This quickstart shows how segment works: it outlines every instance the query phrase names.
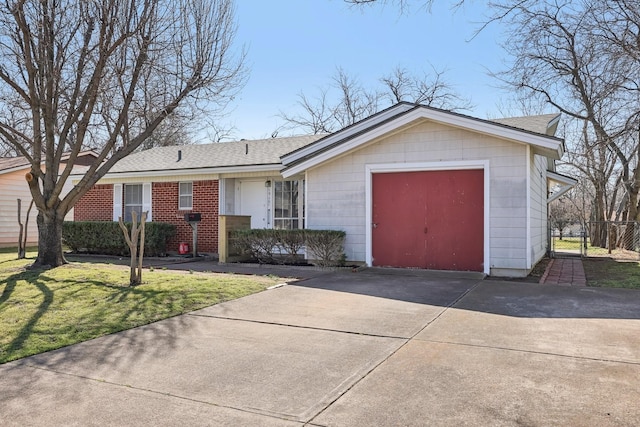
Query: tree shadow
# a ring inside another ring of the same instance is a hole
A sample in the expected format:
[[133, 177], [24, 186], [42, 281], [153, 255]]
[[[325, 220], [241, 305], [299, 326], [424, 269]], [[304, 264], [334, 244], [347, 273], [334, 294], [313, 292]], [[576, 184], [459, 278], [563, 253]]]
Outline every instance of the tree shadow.
[[[94, 305], [90, 300], [82, 310], [72, 315], [65, 321], [58, 322], [45, 331], [44, 339], [52, 341], [38, 344], [37, 352], [56, 350], [69, 345], [151, 323], [170, 316], [171, 306], [166, 309], [149, 310], [149, 306], [163, 307], [167, 302], [164, 294], [161, 290], [122, 286], [103, 282], [98, 280], [56, 279], [46, 275], [47, 270], [26, 270], [10, 276], [0, 283], [0, 310], [8, 304], [20, 304], [21, 292], [16, 297], [16, 289], [31, 286], [38, 290], [38, 295], [30, 294], [29, 298], [43, 298], [30, 306], [28, 316], [23, 316], [18, 327], [10, 332], [11, 340], [5, 340], [0, 350], [0, 363], [29, 356], [31, 344], [27, 343], [34, 333], [44, 335], [38, 327], [43, 317], [51, 309], [63, 311], [68, 307], [73, 307], [73, 300], [93, 297], [83, 293], [99, 287], [107, 291], [102, 293], [97, 292]], [[154, 328], [158, 333], [154, 340], [163, 342], [164, 347], [172, 347], [176, 331], [166, 331], [166, 328]], [[113, 310], [113, 305], [124, 304], [119, 310]], [[55, 286], [51, 286], [48, 282], [55, 282]], [[134, 301], [128, 301], [132, 296]]]
[[24, 281], [29, 284], [35, 286], [42, 295], [43, 298], [35, 312], [18, 332], [13, 340], [9, 342], [5, 350], [8, 355], [16, 352], [22, 348], [25, 342], [31, 335], [35, 326], [44, 314], [46, 313], [54, 299], [54, 293], [44, 282], [51, 280], [47, 278], [43, 279], [38, 271], [26, 271], [21, 273], [10, 276], [7, 280], [6, 286], [0, 299], [0, 304], [6, 303], [11, 295], [15, 290], [18, 281]]
[[[16, 256], [17, 257], [0, 261], [0, 265], [12, 262], [15, 262], [21, 260]], [[26, 257], [22, 259], [25, 260], [35, 261], [36, 257]]]

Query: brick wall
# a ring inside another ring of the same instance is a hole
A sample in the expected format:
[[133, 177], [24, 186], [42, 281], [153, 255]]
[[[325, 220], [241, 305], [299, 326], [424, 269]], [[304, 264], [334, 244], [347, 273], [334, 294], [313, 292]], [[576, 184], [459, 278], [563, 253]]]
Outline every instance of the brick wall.
[[193, 181], [193, 210], [178, 210], [178, 182], [152, 183], [152, 209], [153, 221], [171, 223], [176, 225], [177, 236], [169, 241], [167, 250], [172, 251], [178, 251], [178, 246], [180, 242], [188, 243], [191, 251], [192, 239], [192, 230], [188, 223], [184, 221], [184, 214], [191, 212], [202, 213], [202, 220], [198, 225], [198, 251], [204, 253], [218, 253], [218, 210], [218, 180]]
[[[190, 212], [197, 212], [202, 214], [202, 220], [198, 226], [198, 251], [204, 253], [218, 253], [218, 180], [193, 181], [193, 210], [178, 210], [178, 182], [161, 182], [152, 184], [152, 217], [154, 222], [164, 222], [174, 224], [177, 232], [176, 237], [170, 240], [167, 247], [168, 251], [177, 252], [179, 243], [184, 242], [188, 243], [191, 250], [192, 240], [192, 230], [188, 223], [184, 221], [184, 214]], [[74, 221], [113, 221], [113, 185], [108, 183], [103, 185], [96, 185], [85, 194], [74, 207]]]
[[113, 221], [113, 184], [102, 184], [93, 186], [74, 206], [74, 221]]

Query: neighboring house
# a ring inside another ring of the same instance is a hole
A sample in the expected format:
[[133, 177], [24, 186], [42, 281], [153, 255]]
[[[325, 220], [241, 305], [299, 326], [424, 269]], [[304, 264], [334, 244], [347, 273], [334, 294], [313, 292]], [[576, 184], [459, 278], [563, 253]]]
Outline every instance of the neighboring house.
[[[11, 157], [7, 158], [0, 158], [0, 247], [18, 247], [19, 226], [17, 215], [17, 198], [22, 200], [21, 218], [22, 224], [26, 223], [26, 214], [32, 199], [28, 185], [25, 179], [25, 174], [32, 168], [30, 163], [25, 157]], [[27, 245], [36, 245], [38, 241], [38, 233], [36, 221], [37, 211], [35, 205], [30, 212], [27, 233]], [[86, 151], [79, 154], [74, 167], [74, 173], [82, 168], [91, 164], [97, 156], [93, 151]], [[63, 191], [64, 196], [72, 187], [71, 180], [68, 180]], [[67, 214], [66, 219], [73, 220], [73, 209]], [[62, 157], [61, 169], [64, 168], [66, 156]]]
[[497, 276], [525, 276], [547, 250], [547, 203], [575, 184], [575, 180], [555, 173], [555, 163], [564, 153], [563, 140], [553, 137], [560, 115], [550, 115], [489, 121], [420, 105], [401, 103], [330, 135], [283, 138], [216, 144], [158, 148], [133, 154], [119, 162], [76, 206], [75, 220], [113, 220], [134, 210], [148, 210], [152, 220], [178, 224], [178, 236], [171, 249], [176, 251], [178, 242], [191, 240], [191, 230], [184, 220], [184, 212], [202, 212], [202, 221], [198, 238], [201, 252], [217, 252], [218, 214], [251, 215], [253, 228], [290, 228], [337, 229], [346, 231], [345, 252], [348, 260], [378, 266], [478, 271]]

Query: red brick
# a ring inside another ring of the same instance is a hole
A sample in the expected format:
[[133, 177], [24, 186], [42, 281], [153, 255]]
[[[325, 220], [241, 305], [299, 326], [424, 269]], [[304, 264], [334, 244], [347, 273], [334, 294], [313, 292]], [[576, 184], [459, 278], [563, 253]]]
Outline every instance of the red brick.
[[193, 181], [193, 210], [178, 210], [178, 182], [158, 183], [153, 183], [152, 190], [152, 212], [154, 221], [171, 223], [176, 226], [176, 237], [169, 241], [168, 250], [177, 252], [180, 241], [192, 245], [192, 230], [189, 224], [184, 221], [184, 214], [192, 212], [202, 213], [202, 220], [198, 225], [198, 251], [206, 253], [217, 253], [218, 241], [218, 180]]
[[[192, 230], [188, 223], [184, 221], [184, 214], [192, 212], [202, 213], [202, 220], [198, 226], [198, 251], [205, 253], [217, 253], [218, 241], [218, 219], [219, 205], [217, 180], [193, 181], [193, 210], [178, 210], [178, 182], [166, 182], [152, 183], [152, 221], [170, 223], [176, 225], [176, 237], [169, 241], [167, 249], [171, 251], [178, 251], [178, 246], [181, 241], [192, 245]], [[113, 185], [108, 183], [103, 185], [96, 185], [85, 194], [75, 206], [74, 211], [74, 221], [112, 221], [113, 209]]]
[[74, 221], [112, 221], [113, 217], [113, 184], [102, 184], [93, 186], [74, 206]]

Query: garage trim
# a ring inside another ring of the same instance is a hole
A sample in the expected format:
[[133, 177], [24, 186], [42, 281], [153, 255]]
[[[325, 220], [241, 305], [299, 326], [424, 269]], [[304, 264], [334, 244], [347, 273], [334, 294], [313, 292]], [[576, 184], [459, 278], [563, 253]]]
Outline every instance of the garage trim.
[[433, 162], [405, 163], [369, 164], [365, 165], [365, 238], [366, 248], [365, 261], [368, 267], [372, 265], [372, 178], [374, 173], [411, 172], [422, 171], [454, 170], [475, 169], [484, 169], [484, 216], [483, 220], [484, 226], [484, 249], [483, 272], [488, 275], [490, 272], [490, 222], [489, 218], [490, 208], [490, 176], [489, 170], [490, 162], [487, 158], [486, 160], [453, 161]]

